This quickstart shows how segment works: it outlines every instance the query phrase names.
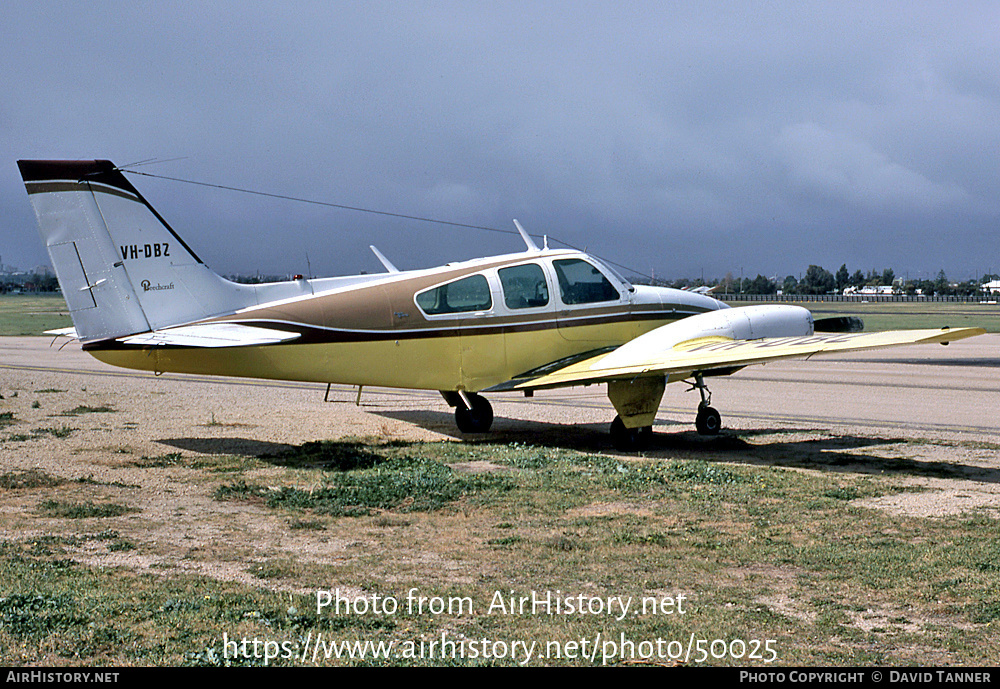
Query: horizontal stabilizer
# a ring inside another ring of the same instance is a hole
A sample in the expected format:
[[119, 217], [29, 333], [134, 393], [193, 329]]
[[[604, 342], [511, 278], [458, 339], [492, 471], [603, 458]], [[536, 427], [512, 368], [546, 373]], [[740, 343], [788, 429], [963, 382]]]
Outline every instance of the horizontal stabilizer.
[[76, 331], [75, 327], [66, 327], [68, 328], [63, 328], [44, 331], [44, 334], [50, 335], [67, 337], [73, 339], [78, 339], [78, 335]]
[[120, 338], [119, 341], [129, 345], [199, 347], [205, 348], [234, 347], [275, 344], [300, 338], [299, 333], [243, 325], [236, 323], [208, 323], [210, 324], [181, 326]]

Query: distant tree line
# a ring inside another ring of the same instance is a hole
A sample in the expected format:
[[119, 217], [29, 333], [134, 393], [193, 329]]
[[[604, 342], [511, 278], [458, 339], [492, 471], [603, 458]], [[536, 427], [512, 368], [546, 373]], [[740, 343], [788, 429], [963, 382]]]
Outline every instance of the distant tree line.
[[53, 274], [30, 273], [0, 274], [0, 293], [23, 292], [39, 293], [50, 292], [55, 292], [59, 290], [57, 278]]
[[[845, 263], [834, 274], [818, 265], [810, 265], [801, 279], [789, 274], [783, 280], [758, 274], [753, 278], [734, 278], [730, 272], [724, 278], [707, 281], [686, 278], [669, 281], [632, 278], [637, 285], [650, 283], [684, 289], [700, 287], [718, 287], [715, 293], [734, 293], [768, 295], [780, 292], [789, 295], [808, 295], [841, 294], [848, 286], [860, 289], [867, 287], [892, 287], [895, 293], [908, 295], [941, 296], [972, 296], [986, 291], [983, 284], [1000, 279], [1000, 275], [988, 273], [975, 280], [953, 283], [948, 279], [944, 270], [940, 270], [934, 280], [897, 278], [893, 269], [887, 268], [881, 271], [871, 270], [866, 274], [859, 269], [850, 274]], [[40, 293], [60, 291], [55, 274], [32, 273], [0, 274], [0, 293], [23, 292]], [[250, 284], [288, 280], [289, 276], [257, 275], [228, 275], [229, 279], [235, 282]]]
[[655, 282], [680, 289], [689, 289], [704, 286], [717, 288], [716, 293], [737, 293], [766, 295], [780, 293], [791, 295], [809, 295], [842, 294], [845, 289], [852, 287], [860, 290], [866, 287], [892, 287], [895, 293], [908, 295], [941, 296], [972, 296], [985, 291], [983, 284], [1000, 279], [1000, 274], [986, 274], [977, 280], [954, 283], [948, 279], [944, 270], [940, 270], [935, 279], [912, 279], [898, 278], [893, 269], [872, 270], [867, 273], [856, 269], [852, 274], [844, 263], [834, 274], [819, 265], [810, 265], [800, 280], [793, 275], [785, 276], [783, 280], [758, 274], [753, 278], [734, 278], [730, 272], [723, 278], [710, 281], [685, 279]]

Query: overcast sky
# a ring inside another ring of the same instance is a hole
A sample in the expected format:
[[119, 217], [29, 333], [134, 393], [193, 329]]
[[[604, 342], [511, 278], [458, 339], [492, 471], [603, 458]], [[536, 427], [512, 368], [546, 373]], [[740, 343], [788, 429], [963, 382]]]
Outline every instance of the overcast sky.
[[[136, 168], [149, 173], [510, 230], [515, 217], [533, 234], [555, 237], [641, 271], [663, 277], [802, 274], [809, 264], [865, 270], [893, 267], [900, 276], [931, 277], [943, 268], [953, 279], [1000, 271], [1000, 3], [992, 2], [525, 2], [47, 2], [5, 2], [0, 50], [0, 261], [26, 267], [48, 262], [15, 161], [22, 158], [109, 159], [121, 164], [155, 157], [180, 160]], [[402, 269], [523, 249], [518, 236], [469, 231], [132, 176], [131, 181], [209, 265], [220, 272], [306, 273], [339, 274], [382, 270], [366, 247], [373, 242]]]

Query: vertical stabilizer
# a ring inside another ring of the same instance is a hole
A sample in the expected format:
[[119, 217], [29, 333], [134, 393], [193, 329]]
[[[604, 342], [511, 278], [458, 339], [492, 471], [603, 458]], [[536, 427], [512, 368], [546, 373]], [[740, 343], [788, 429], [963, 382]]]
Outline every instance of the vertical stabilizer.
[[48, 251], [80, 339], [85, 342], [141, 333], [232, 311], [255, 303], [254, 291], [225, 280], [208, 269], [110, 161], [17, 161], [39, 223], [39, 230]]

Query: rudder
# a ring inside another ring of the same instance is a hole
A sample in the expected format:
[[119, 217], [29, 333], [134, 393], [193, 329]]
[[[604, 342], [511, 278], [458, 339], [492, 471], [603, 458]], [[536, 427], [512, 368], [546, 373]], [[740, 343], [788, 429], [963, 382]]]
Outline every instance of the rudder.
[[211, 272], [109, 160], [87, 161], [17, 161], [38, 221], [39, 227], [80, 339], [85, 342], [120, 337], [190, 322], [250, 305], [255, 301], [252, 291], [230, 282]]

